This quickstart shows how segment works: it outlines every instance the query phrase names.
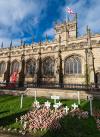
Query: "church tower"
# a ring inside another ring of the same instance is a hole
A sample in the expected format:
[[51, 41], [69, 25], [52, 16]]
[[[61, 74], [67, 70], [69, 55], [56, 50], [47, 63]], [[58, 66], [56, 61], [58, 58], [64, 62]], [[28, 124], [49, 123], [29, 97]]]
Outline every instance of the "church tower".
[[70, 21], [69, 19], [66, 23], [66, 20], [64, 23], [60, 24], [56, 23], [55, 26], [55, 38], [58, 42], [59, 36], [60, 34], [62, 41], [69, 41], [69, 38], [71, 40], [72, 39], [76, 39], [77, 37], [77, 13], [73, 20]]

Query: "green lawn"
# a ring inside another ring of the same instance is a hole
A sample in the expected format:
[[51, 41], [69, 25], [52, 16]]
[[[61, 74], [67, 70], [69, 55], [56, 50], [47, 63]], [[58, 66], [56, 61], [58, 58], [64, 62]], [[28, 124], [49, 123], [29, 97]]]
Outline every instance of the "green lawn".
[[[61, 119], [61, 123], [62, 127], [60, 130], [54, 131], [48, 131], [44, 133], [40, 133], [40, 132], [36, 134], [37, 136], [41, 134], [42, 137], [77, 137], [100, 137], [100, 132], [97, 130], [96, 125], [94, 118], [90, 117], [88, 119], [82, 120], [84, 119], [73, 118], [69, 116], [65, 117], [66, 118]], [[20, 97], [16, 96], [5, 95], [1, 96], [0, 97], [0, 127], [15, 128], [21, 128], [21, 127], [20, 123], [16, 123], [15, 120], [17, 116], [17, 118], [24, 114], [29, 110], [31, 109], [32, 101], [33, 103], [34, 99], [33, 97], [27, 97], [25, 96], [23, 100], [23, 107], [24, 108], [20, 109]], [[81, 101], [81, 103], [80, 107], [84, 109], [85, 110], [89, 110], [89, 102], [85, 101]], [[98, 110], [99, 109], [100, 111], [100, 100], [94, 100], [93, 103], [93, 108]], [[73, 100], [60, 100], [62, 101], [64, 105], [66, 105], [70, 107], [72, 103], [76, 102], [77, 104], [77, 101]], [[39, 102], [43, 103], [44, 102], [48, 99], [40, 98], [38, 98]], [[53, 104], [53, 100], [49, 100], [52, 102]]]

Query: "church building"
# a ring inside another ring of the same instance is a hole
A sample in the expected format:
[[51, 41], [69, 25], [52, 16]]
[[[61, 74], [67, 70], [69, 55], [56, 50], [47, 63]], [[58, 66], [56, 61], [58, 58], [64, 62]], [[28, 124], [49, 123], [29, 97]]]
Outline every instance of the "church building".
[[9, 48], [1, 48], [0, 51], [0, 82], [10, 82], [10, 78], [13, 73], [17, 71], [17, 80], [16, 82], [20, 84], [29, 83], [47, 83], [72, 84], [96, 84], [94, 83], [100, 84], [100, 34], [95, 34], [91, 31], [89, 27], [86, 27], [86, 33], [82, 36], [78, 36], [78, 35], [77, 15], [73, 20], [69, 20], [64, 22], [60, 24], [56, 23], [54, 27], [55, 33], [54, 40], [50, 41], [46, 38], [45, 42], [33, 43], [29, 45], [26, 45], [23, 41], [20, 46], [13, 47], [13, 43], [11, 43]]

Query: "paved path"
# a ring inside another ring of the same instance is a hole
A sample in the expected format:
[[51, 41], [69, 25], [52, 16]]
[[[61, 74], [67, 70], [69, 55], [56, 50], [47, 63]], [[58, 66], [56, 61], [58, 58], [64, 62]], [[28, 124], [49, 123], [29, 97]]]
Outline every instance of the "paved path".
[[[0, 137], [18, 137], [14, 135], [12, 135], [2, 134], [1, 132]], [[20, 137], [22, 136], [17, 136]]]
[[13, 135], [2, 134], [1, 132], [0, 137], [17, 137]]
[[22, 136], [24, 135], [18, 135], [20, 136], [14, 135], [6, 134], [0, 133], [0, 137], [31, 137], [33, 136], [26, 135]]

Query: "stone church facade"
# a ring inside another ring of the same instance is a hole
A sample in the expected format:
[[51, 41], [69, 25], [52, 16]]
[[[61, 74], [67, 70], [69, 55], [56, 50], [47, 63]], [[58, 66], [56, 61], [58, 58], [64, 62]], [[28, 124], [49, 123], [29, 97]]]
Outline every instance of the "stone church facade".
[[34, 42], [30, 45], [26, 45], [22, 42], [21, 45], [22, 46], [14, 47], [12, 43], [11, 44], [9, 48], [1, 48], [0, 51], [0, 81], [10, 82], [10, 77], [13, 72], [18, 71], [17, 80], [18, 84], [23, 83], [50, 83], [79, 84], [81, 84], [100, 83], [100, 35], [91, 33], [91, 31], [87, 26], [85, 35], [78, 37], [77, 34], [78, 29], [77, 26], [77, 17], [76, 17], [72, 20], [67, 22], [63, 22], [62, 24], [55, 23], [55, 35], [54, 40], [50, 41], [49, 42], [47, 38], [45, 42], [34, 43]]

